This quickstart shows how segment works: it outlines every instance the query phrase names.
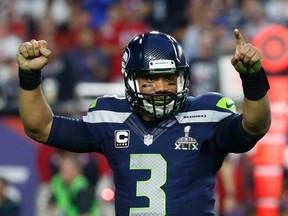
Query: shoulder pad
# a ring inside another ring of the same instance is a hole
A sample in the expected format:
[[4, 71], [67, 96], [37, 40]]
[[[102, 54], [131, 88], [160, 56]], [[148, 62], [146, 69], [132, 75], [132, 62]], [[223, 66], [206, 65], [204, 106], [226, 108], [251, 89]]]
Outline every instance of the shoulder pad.
[[227, 110], [234, 113], [237, 113], [236, 108], [235, 102], [231, 99], [227, 97], [226, 98], [223, 94], [215, 92], [206, 92], [208, 93], [204, 93], [204, 94], [194, 98], [195, 102], [198, 102], [195, 104], [200, 104], [198, 105], [202, 107], [200, 108], [208, 109], [206, 108], [210, 109], [214, 107], [214, 110], [216, 107]]
[[217, 102], [216, 106], [223, 109], [226, 109], [234, 113], [237, 113], [236, 106], [235, 102], [231, 99], [227, 97], [223, 97]]

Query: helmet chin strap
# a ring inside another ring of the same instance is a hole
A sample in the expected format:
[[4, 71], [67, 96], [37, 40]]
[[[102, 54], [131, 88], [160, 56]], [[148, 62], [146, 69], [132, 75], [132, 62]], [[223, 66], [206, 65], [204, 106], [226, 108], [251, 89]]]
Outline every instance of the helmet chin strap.
[[[168, 104], [166, 105], [165, 114], [164, 111], [163, 106], [157, 106], [155, 105], [153, 108], [153, 105], [149, 103], [145, 100], [143, 100], [143, 105], [145, 110], [152, 114], [154, 114], [157, 116], [155, 117], [160, 118], [164, 117], [164, 115], [170, 114], [173, 110], [174, 104], [174, 100], [173, 100]], [[155, 114], [154, 112], [154, 107], [155, 107]]]

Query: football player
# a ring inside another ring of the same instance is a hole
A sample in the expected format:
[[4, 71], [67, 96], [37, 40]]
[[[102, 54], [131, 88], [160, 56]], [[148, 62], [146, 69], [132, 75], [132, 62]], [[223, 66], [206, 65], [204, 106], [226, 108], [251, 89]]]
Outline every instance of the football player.
[[220, 168], [225, 157], [230, 153], [241, 153], [246, 152], [253, 148], [259, 139], [265, 135], [270, 126], [270, 110], [268, 96], [269, 84], [261, 63], [262, 57], [261, 52], [249, 43], [245, 42], [239, 30], [234, 29], [236, 51], [231, 62], [240, 75], [242, 81], [244, 94], [242, 115], [238, 113], [233, 100], [218, 93], [206, 93], [198, 97], [188, 96], [189, 80], [189, 67], [181, 46], [174, 38], [164, 33], [153, 31], [136, 36], [127, 46], [124, 52], [122, 62], [122, 70], [126, 91], [126, 97], [105, 96], [99, 97], [90, 105], [87, 115], [77, 119], [54, 115], [44, 97], [41, 91], [41, 69], [48, 63], [51, 52], [44, 40], [33, 40], [20, 44], [18, 52], [19, 76], [20, 83], [19, 109], [26, 134], [36, 141], [52, 146], [74, 152], [97, 152], [105, 155], [115, 176], [114, 181], [116, 188], [115, 201], [116, 215], [151, 216], [168, 215], [172, 216], [179, 215], [215, 215], [214, 205], [215, 201], [214, 189], [215, 183], [215, 174]]

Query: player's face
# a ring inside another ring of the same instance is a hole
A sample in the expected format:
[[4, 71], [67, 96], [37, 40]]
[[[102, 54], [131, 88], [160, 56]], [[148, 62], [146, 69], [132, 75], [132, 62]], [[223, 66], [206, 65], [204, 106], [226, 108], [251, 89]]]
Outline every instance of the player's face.
[[176, 93], [177, 89], [177, 81], [178, 75], [176, 74], [140, 74], [142, 75], [138, 75], [137, 80], [138, 80], [140, 92], [144, 94], [171, 93]]
[[[143, 104], [145, 108], [150, 112], [151, 110], [155, 112], [155, 109], [162, 116], [164, 111], [170, 108], [174, 105], [170, 103], [175, 99], [175, 93], [177, 93], [178, 73], [176, 73], [169, 73], [149, 74], [149, 73], [138, 75], [136, 79], [138, 82], [139, 91], [143, 94]], [[143, 116], [143, 119], [148, 121], [152, 120], [147, 116]]]

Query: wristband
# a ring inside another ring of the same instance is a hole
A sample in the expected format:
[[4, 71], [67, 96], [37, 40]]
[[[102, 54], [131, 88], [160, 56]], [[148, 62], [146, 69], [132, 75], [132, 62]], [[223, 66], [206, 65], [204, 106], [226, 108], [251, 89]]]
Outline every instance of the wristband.
[[22, 89], [30, 91], [35, 89], [40, 85], [41, 81], [41, 70], [29, 70], [31, 71], [22, 70], [20, 67], [19, 69], [19, 84]]
[[270, 88], [268, 80], [264, 70], [262, 66], [261, 69], [256, 73], [240, 73], [240, 77], [242, 81], [243, 91], [244, 94], [247, 99], [255, 101], [260, 99], [265, 96], [267, 92]]

